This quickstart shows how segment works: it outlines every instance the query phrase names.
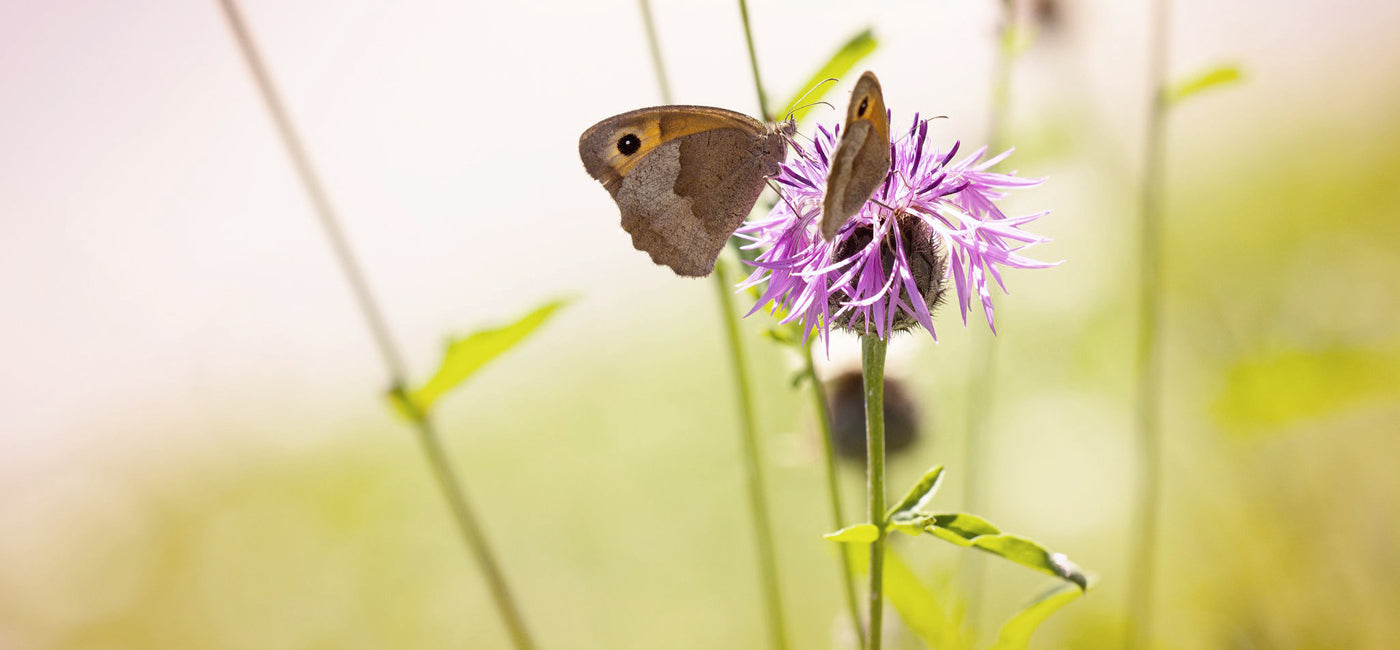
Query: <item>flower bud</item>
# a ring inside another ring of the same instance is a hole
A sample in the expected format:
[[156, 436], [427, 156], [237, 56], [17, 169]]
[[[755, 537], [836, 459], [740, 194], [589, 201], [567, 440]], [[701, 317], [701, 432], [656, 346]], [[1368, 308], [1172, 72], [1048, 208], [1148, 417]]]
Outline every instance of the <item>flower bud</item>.
[[[866, 441], [864, 391], [860, 371], [847, 371], [827, 382], [828, 403], [831, 419], [833, 445], [838, 456], [864, 464], [866, 460]], [[918, 410], [901, 381], [887, 376], [884, 385], [885, 442], [887, 456], [893, 457], [912, 446], [916, 440], [919, 426]]]

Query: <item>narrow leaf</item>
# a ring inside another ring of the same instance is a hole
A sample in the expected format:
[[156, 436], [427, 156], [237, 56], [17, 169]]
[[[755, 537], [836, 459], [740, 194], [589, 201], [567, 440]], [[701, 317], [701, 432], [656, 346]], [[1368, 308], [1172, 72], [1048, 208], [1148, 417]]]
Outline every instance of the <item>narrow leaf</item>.
[[[901, 619], [928, 647], [943, 650], [969, 647], [966, 640], [961, 637], [960, 626], [955, 623], [935, 594], [919, 580], [915, 572], [894, 553], [887, 550], [884, 557], [883, 587], [884, 597], [899, 614]], [[856, 548], [846, 547], [853, 566], [863, 573], [869, 574], [869, 552], [857, 552]]]
[[1168, 105], [1175, 105], [1195, 94], [1210, 88], [1221, 86], [1236, 82], [1242, 78], [1241, 70], [1233, 64], [1221, 64], [1170, 84], [1165, 91], [1165, 99]]
[[800, 341], [793, 336], [792, 328], [785, 325], [780, 325], [766, 329], [761, 333], [765, 336], [776, 342], [784, 345], [795, 346], [800, 345]]
[[932, 648], [955, 648], [964, 646], [965, 642], [958, 637], [959, 626], [954, 623], [935, 594], [920, 581], [914, 571], [895, 554], [886, 551], [883, 580], [884, 594], [906, 625]]
[[872, 543], [878, 538], [879, 532], [877, 526], [867, 523], [849, 526], [831, 533], [825, 534], [824, 538], [836, 542], [866, 544]]
[[442, 362], [435, 375], [422, 386], [409, 393], [409, 398], [419, 413], [427, 412], [439, 397], [462, 383], [489, 362], [507, 351], [526, 338], [551, 317], [556, 310], [567, 304], [568, 300], [555, 300], [541, 306], [513, 323], [497, 328], [478, 331], [464, 338], [454, 340], [449, 343]]
[[933, 516], [933, 525], [940, 527], [954, 533], [963, 538], [970, 539], [984, 535], [996, 535], [1002, 533], [999, 529], [985, 520], [977, 516], [964, 513], [953, 513], [951, 514], [941, 514]]
[[940, 464], [929, 469], [911, 488], [906, 494], [887, 514], [887, 520], [893, 520], [903, 513], [918, 513], [925, 507], [935, 494], [941, 482], [944, 469]]
[[926, 530], [940, 538], [960, 546], [976, 548], [999, 556], [1026, 567], [1075, 583], [1081, 590], [1087, 588], [1087, 579], [1081, 570], [1063, 554], [1050, 552], [1035, 542], [1026, 538], [1005, 534], [988, 522], [973, 515], [957, 513], [936, 515]]
[[926, 532], [926, 530], [932, 522], [932, 518], [926, 515], [922, 515], [907, 513], [903, 513], [892, 518], [888, 523], [888, 528], [911, 536], [918, 536]]
[[798, 104], [812, 104], [822, 99], [830, 89], [832, 85], [824, 85], [813, 90], [820, 83], [829, 78], [839, 78], [851, 70], [856, 64], [874, 51], [879, 44], [870, 29], [866, 29], [851, 38], [829, 58], [827, 62], [807, 81], [787, 103], [779, 115], [784, 116], [791, 114], [795, 120], [801, 121], [811, 107], [809, 106], [798, 110]]
[[973, 546], [1021, 565], [1074, 583], [1082, 590], [1087, 589], [1087, 578], [1080, 569], [1063, 554], [1050, 552], [1029, 539], [1010, 535], [991, 535], [978, 537], [972, 540]]
[[803, 370], [794, 371], [789, 380], [790, 387], [794, 389], [800, 389], [810, 377], [804, 368]]
[[1031, 635], [1048, 617], [1069, 603], [1079, 598], [1085, 592], [1067, 584], [1062, 583], [1040, 595], [1005, 623], [1002, 627], [997, 642], [989, 650], [1024, 650], [1028, 647]]

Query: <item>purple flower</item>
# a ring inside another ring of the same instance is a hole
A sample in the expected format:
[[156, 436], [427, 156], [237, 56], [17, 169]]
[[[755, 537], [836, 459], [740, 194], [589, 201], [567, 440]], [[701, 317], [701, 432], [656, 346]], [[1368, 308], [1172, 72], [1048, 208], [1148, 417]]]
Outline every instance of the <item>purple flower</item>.
[[1057, 265], [1022, 257], [1021, 250], [1048, 240], [1020, 229], [1049, 211], [1009, 219], [995, 204], [1009, 189], [1034, 186], [1044, 181], [987, 171], [1011, 152], [980, 162], [986, 147], [954, 162], [960, 143], [942, 152], [926, 141], [928, 122], [917, 117], [907, 133], [892, 143], [892, 166], [884, 183], [830, 243], [822, 239], [819, 226], [830, 156], [840, 131], [819, 126], [812, 153], [794, 145], [797, 157], [785, 164], [775, 180], [780, 186], [780, 200], [767, 217], [746, 223], [737, 233], [763, 252], [751, 264], [757, 268], [740, 286], [767, 285], [750, 315], [769, 305], [783, 323], [800, 322], [805, 341], [814, 328], [827, 340], [833, 325], [859, 333], [875, 332], [880, 338], [921, 325], [935, 336], [930, 311], [943, 300], [945, 280], [951, 278], [965, 325], [975, 294], [994, 333], [993, 310], [988, 275], [1006, 292], [999, 267], [1042, 268]]

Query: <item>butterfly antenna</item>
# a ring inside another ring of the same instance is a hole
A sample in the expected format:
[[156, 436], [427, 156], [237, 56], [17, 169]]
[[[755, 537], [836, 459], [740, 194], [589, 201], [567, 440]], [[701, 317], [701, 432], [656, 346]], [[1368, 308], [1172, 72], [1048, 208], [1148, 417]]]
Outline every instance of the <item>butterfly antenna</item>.
[[818, 105], [825, 105], [835, 111], [837, 107], [826, 101], [817, 101], [796, 107], [788, 113], [788, 117], [785, 119], [792, 119], [796, 113], [808, 108]]
[[[795, 100], [794, 104], [799, 103], [812, 93], [825, 84], [838, 81], [835, 77], [829, 77], [815, 84]], [[792, 119], [796, 112], [808, 106], [800, 106], [788, 112], [784, 119]]]

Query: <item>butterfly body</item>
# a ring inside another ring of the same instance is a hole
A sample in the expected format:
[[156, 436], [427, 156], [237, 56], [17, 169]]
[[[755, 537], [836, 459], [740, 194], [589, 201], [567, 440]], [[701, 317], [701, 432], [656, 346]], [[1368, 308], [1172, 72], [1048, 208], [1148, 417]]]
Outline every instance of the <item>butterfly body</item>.
[[697, 106], [662, 106], [635, 110], [608, 118], [589, 128], [580, 136], [579, 153], [587, 172], [605, 186], [620, 209], [622, 227], [631, 235], [635, 248], [647, 252], [656, 263], [668, 266], [679, 275], [697, 277], [709, 275], [726, 242], [752, 209], [764, 187], [766, 178], [777, 174], [787, 152], [787, 139], [794, 131], [791, 122], [770, 126], [741, 113], [717, 108]]
[[856, 214], [885, 179], [891, 166], [890, 142], [888, 116], [879, 82], [873, 73], [866, 71], [859, 79], [853, 91], [845, 124], [832, 157], [824, 200], [821, 226], [823, 238], [832, 240], [845, 223]]

